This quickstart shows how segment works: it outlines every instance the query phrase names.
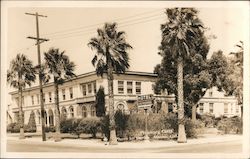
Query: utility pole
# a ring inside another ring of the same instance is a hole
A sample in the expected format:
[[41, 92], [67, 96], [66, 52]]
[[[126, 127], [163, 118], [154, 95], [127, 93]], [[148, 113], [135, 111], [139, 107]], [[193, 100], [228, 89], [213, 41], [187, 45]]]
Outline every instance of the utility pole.
[[24, 13], [27, 15], [31, 15], [36, 17], [36, 35], [37, 33], [36, 37], [29, 37], [31, 36], [27, 37], [27, 38], [31, 39], [36, 40], [37, 49], [38, 57], [39, 76], [39, 80], [40, 96], [41, 113], [42, 127], [42, 141], [46, 141], [45, 126], [45, 120], [44, 116], [45, 118], [44, 102], [42, 82], [42, 74], [41, 61], [40, 48], [40, 44], [43, 42], [48, 41], [48, 39], [40, 38], [39, 33], [39, 26], [38, 17], [46, 17], [48, 16], [40, 15], [36, 12], [35, 14], [31, 13]]

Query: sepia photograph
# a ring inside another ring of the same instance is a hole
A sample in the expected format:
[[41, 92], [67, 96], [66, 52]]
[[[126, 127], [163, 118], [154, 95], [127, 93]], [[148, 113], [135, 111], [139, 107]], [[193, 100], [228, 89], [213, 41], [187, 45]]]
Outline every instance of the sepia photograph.
[[162, 158], [249, 158], [250, 147], [249, 124], [249, 7], [249, 1], [191, 1], [187, 2], [181, 1], [92, 1], [1, 1], [1, 8], [1, 158]]

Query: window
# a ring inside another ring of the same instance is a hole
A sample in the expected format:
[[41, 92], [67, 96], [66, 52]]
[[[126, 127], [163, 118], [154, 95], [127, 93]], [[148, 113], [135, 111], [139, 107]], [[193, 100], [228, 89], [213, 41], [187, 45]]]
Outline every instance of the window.
[[62, 97], [64, 101], [66, 99], [65, 90], [66, 89], [62, 89]]
[[48, 124], [47, 119], [47, 113], [48, 112], [44, 111], [44, 117], [46, 126]]
[[49, 94], [49, 102], [52, 102], [52, 95], [50, 91]]
[[133, 94], [133, 84], [130, 80], [130, 82], [127, 82], [127, 94]]
[[34, 105], [34, 96], [32, 95], [31, 97], [32, 105]]
[[88, 94], [91, 94], [92, 92], [92, 84], [90, 82], [88, 85]]
[[117, 110], [122, 111], [120, 112], [124, 113], [125, 109], [123, 104], [118, 104], [117, 106]]
[[173, 112], [173, 103], [168, 103], [168, 112]]
[[92, 105], [91, 108], [91, 116], [96, 116], [96, 109], [94, 105]]
[[228, 103], [224, 103], [224, 113], [228, 113]]
[[71, 106], [69, 109], [70, 113], [70, 115], [73, 119], [74, 115], [74, 108]]
[[199, 108], [199, 110], [201, 114], [204, 113], [204, 103], [200, 103]]
[[86, 85], [84, 84], [80, 85], [82, 86], [82, 92], [83, 96], [86, 96]]
[[94, 88], [94, 92], [96, 95], [96, 82], [93, 83]]
[[37, 103], [38, 105], [40, 101], [39, 100], [39, 94], [37, 94]]
[[45, 93], [43, 93], [43, 101], [45, 104]]
[[86, 118], [87, 116], [87, 111], [86, 106], [82, 106], [82, 117]]
[[141, 94], [141, 82], [136, 82], [136, 94]]
[[119, 94], [123, 94], [124, 92], [124, 82], [122, 81], [118, 81], [118, 92]]
[[22, 103], [24, 106], [24, 96], [22, 96]]
[[211, 90], [213, 89], [209, 90], [209, 97], [212, 97], [213, 95], [213, 90]]
[[239, 105], [236, 105], [236, 113], [239, 113]]
[[48, 112], [49, 118], [49, 126], [53, 126], [54, 124], [54, 117], [53, 112], [50, 108]]
[[69, 89], [70, 95], [70, 99], [73, 99], [73, 88], [71, 86]]
[[213, 103], [209, 103], [209, 113], [213, 113]]

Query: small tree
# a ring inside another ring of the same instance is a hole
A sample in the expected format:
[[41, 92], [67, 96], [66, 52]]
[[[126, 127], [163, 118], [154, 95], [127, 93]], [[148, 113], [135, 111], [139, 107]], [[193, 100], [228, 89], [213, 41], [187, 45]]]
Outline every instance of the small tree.
[[105, 115], [105, 98], [104, 87], [100, 86], [100, 87], [96, 95], [96, 106], [95, 104], [96, 108], [96, 115], [97, 117], [101, 117]]
[[35, 115], [34, 111], [31, 111], [29, 120], [28, 125], [28, 129], [29, 127], [30, 132], [36, 132], [36, 128]]

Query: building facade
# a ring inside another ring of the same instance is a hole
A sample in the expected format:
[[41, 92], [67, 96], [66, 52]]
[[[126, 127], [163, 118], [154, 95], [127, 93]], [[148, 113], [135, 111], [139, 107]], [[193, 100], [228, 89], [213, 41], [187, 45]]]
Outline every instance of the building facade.
[[[101, 86], [104, 86], [106, 114], [108, 111], [108, 83], [106, 75], [102, 77], [97, 76], [95, 72], [92, 72], [80, 75], [73, 79], [65, 82], [64, 84], [59, 86], [59, 97], [60, 113], [69, 118], [82, 118], [94, 116], [96, 115], [95, 100], [96, 93]], [[137, 100], [138, 96], [148, 94], [153, 94], [153, 85], [157, 79], [157, 75], [152, 73], [136, 72], [129, 71], [124, 74], [114, 75], [114, 85], [113, 89], [114, 95], [114, 106], [115, 110], [119, 109], [128, 114], [138, 110], [137, 107]], [[198, 107], [197, 112], [201, 114], [209, 113], [218, 116], [222, 115], [233, 116], [235, 115], [240, 116], [240, 108], [237, 104], [235, 97], [225, 97], [223, 93], [216, 91], [215, 87], [206, 92], [205, 96], [201, 99]], [[35, 87], [26, 88], [23, 93], [23, 101], [24, 121], [26, 125], [29, 121], [29, 117], [32, 111], [35, 113], [35, 120], [37, 125], [37, 129], [41, 131], [41, 118], [40, 105], [39, 86], [33, 86]], [[54, 88], [53, 83], [49, 83], [43, 86], [46, 126], [53, 126], [55, 123], [55, 113]], [[155, 99], [151, 111], [157, 113], [161, 112], [166, 113], [173, 111], [176, 111], [176, 105], [173, 95], [167, 95], [153, 95], [154, 99]], [[18, 118], [18, 92], [16, 91], [10, 93], [12, 102], [7, 113], [9, 121], [6, 123], [17, 122]]]

